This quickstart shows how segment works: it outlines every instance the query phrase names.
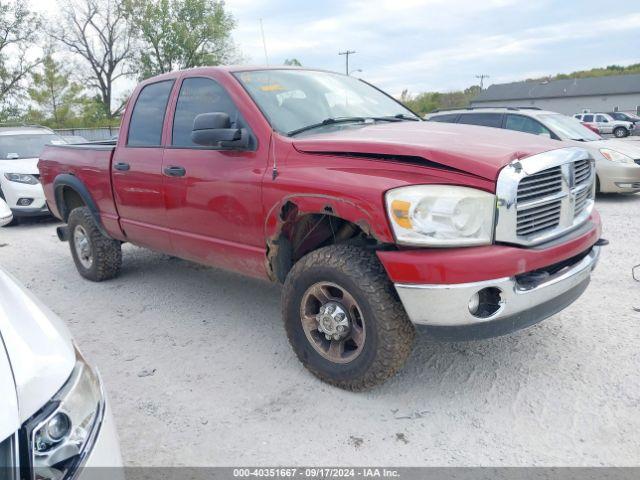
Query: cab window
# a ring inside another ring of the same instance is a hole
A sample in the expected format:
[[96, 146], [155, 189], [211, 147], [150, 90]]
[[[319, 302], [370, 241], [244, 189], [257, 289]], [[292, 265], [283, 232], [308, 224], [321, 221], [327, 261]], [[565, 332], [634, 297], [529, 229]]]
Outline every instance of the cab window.
[[505, 128], [511, 130], [539, 135], [544, 134], [551, 136], [551, 132], [538, 121], [526, 116], [509, 114], [506, 119]]
[[185, 79], [182, 83], [176, 106], [173, 123], [172, 140], [171, 145], [179, 147], [199, 147], [191, 139], [191, 134], [195, 117], [201, 113], [222, 112], [229, 115], [232, 126], [243, 127], [238, 110], [225, 89], [217, 82], [208, 78], [194, 77]]
[[582, 121], [587, 122], [593, 122], [594, 120], [594, 116], [592, 115], [584, 115], [582, 119]]
[[458, 114], [446, 114], [444, 115], [439, 115], [429, 118], [430, 121], [440, 122], [447, 123], [455, 123], [458, 116]]
[[146, 85], [142, 90], [138, 96], [131, 116], [127, 141], [127, 145], [132, 147], [141, 146], [161, 146], [162, 132], [165, 114], [169, 96], [174, 82], [171, 80]]

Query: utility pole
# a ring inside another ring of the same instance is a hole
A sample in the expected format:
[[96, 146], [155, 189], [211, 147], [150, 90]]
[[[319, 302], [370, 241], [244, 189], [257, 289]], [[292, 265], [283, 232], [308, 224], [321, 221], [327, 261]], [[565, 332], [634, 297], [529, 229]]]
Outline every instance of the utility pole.
[[490, 78], [490, 76], [485, 74], [479, 74], [481, 75], [477, 75], [474, 77], [480, 80], [480, 85], [481, 91], [483, 88], [483, 82], [485, 78]]
[[356, 51], [346, 50], [347, 51], [339, 52], [339, 55], [345, 55], [346, 59], [346, 69], [345, 71], [348, 76], [349, 74], [349, 56], [353, 54], [358, 53]]
[[269, 61], [267, 51], [266, 43], [265, 38], [262, 18], [260, 18], [260, 27], [263, 45], [264, 53], [266, 63], [267, 67], [269, 65]]

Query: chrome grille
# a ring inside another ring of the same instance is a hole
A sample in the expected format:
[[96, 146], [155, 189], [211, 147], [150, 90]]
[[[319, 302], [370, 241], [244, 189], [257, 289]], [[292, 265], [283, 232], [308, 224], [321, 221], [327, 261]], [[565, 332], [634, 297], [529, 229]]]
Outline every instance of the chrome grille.
[[593, 206], [594, 185], [595, 177], [593, 160], [586, 151], [577, 147], [572, 147], [542, 153], [512, 163], [500, 172], [496, 189], [498, 205], [498, 220], [496, 226], [496, 241], [527, 245], [534, 245], [557, 237], [585, 222], [590, 214]]

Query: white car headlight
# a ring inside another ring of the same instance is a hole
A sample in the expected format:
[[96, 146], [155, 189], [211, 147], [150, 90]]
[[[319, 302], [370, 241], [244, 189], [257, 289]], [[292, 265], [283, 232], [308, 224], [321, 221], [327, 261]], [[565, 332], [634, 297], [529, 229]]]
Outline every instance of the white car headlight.
[[635, 164], [635, 160], [630, 157], [617, 151], [606, 148], [603, 148], [599, 150], [603, 156], [608, 160], [619, 163]]
[[104, 412], [104, 399], [99, 376], [86, 362], [78, 351], [76, 365], [68, 381], [46, 406], [24, 426], [29, 443], [31, 479], [64, 480], [72, 478], [93, 446]]
[[14, 182], [26, 184], [35, 185], [39, 183], [38, 179], [33, 175], [28, 174], [12, 173], [5, 173], [4, 175], [7, 180]]
[[420, 185], [397, 188], [386, 192], [386, 202], [388, 214], [397, 242], [403, 245], [437, 247], [468, 246], [486, 245], [491, 243], [493, 238], [496, 203], [495, 195], [479, 190], [466, 187], [442, 185]]

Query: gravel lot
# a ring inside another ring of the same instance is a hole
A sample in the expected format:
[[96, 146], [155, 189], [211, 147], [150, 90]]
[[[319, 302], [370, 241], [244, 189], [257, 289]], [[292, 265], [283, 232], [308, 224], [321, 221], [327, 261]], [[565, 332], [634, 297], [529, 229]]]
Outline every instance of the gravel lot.
[[605, 196], [596, 202], [605, 222], [605, 237], [611, 240], [586, 294], [567, 310], [526, 331], [493, 340], [467, 343], [435, 343], [421, 333], [407, 366], [394, 380], [366, 394], [351, 394], [326, 386], [307, 373], [294, 357], [281, 327], [278, 287], [126, 245], [124, 249], [124, 266], [121, 278], [97, 285], [83, 280], [75, 271], [67, 246], [55, 238], [55, 222], [34, 222], [0, 230], [0, 263], [69, 323], [81, 348], [99, 367], [105, 380], [121, 438], [123, 458], [128, 465], [441, 465], [638, 465], [640, 456], [640, 315], [631, 308], [640, 305], [640, 285], [631, 279], [631, 266], [640, 262], [640, 196]]

